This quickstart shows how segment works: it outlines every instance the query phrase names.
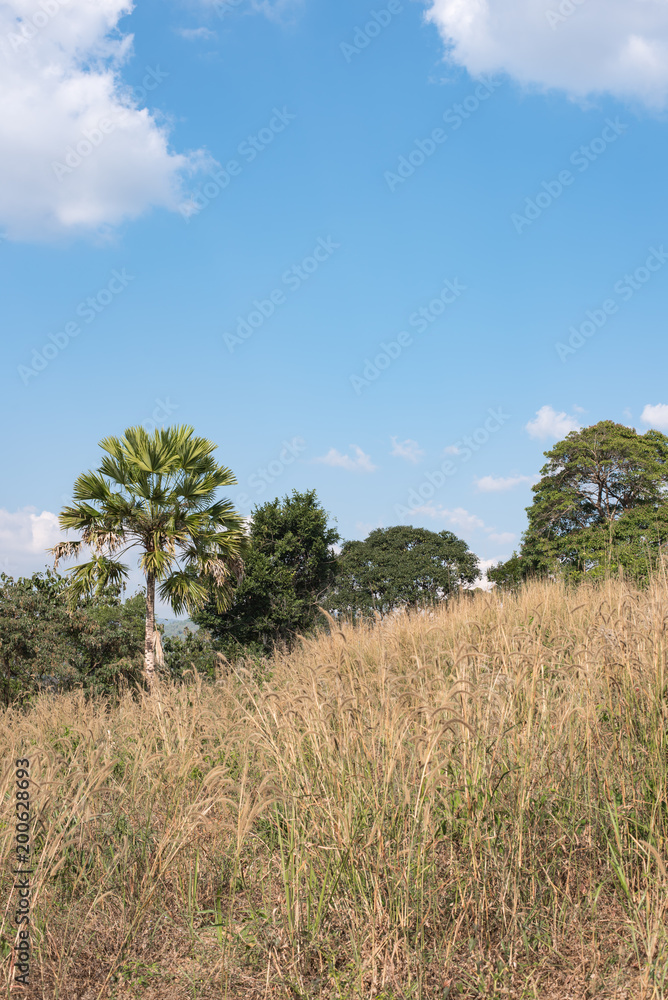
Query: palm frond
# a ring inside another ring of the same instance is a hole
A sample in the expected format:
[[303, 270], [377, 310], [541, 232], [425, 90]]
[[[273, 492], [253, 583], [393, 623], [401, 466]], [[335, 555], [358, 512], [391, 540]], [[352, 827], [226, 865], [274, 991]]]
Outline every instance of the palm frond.
[[57, 570], [60, 561], [70, 558], [78, 554], [84, 545], [84, 541], [63, 541], [46, 550], [54, 556], [54, 570]]
[[57, 559], [73, 554], [86, 544], [95, 558], [71, 571], [73, 593], [117, 578], [122, 565], [111, 557], [137, 545], [141, 550], [140, 568], [160, 584], [162, 594], [179, 610], [201, 606], [212, 586], [222, 606], [230, 599], [235, 584], [241, 577], [246, 544], [244, 522], [229, 500], [216, 500], [216, 491], [222, 486], [235, 485], [236, 479], [230, 469], [217, 464], [213, 456], [216, 445], [205, 438], [195, 436], [193, 427], [184, 425], [157, 430], [150, 435], [141, 425], [127, 428], [122, 437], [106, 437], [99, 443], [105, 453], [99, 470], [80, 475], [74, 487], [75, 503], [60, 513], [61, 528], [80, 532], [79, 541], [53, 550]]
[[101, 594], [107, 587], [122, 584], [128, 575], [128, 566], [100, 555], [87, 562], [71, 568], [67, 572], [71, 574], [70, 583], [67, 589], [67, 596], [71, 605], [75, 604], [80, 597], [92, 593]]
[[89, 500], [101, 502], [105, 502], [108, 498], [111, 492], [110, 486], [106, 479], [98, 472], [91, 471], [81, 474], [74, 483], [73, 492], [74, 500], [85, 501]]
[[158, 592], [161, 600], [169, 603], [177, 615], [185, 611], [191, 613], [202, 607], [207, 600], [209, 592], [206, 583], [194, 573], [182, 570], [171, 574], [159, 585]]
[[151, 551], [145, 551], [142, 556], [140, 562], [140, 567], [145, 573], [153, 575], [157, 581], [165, 579], [169, 571], [175, 562], [175, 557], [169, 552], [159, 549]]

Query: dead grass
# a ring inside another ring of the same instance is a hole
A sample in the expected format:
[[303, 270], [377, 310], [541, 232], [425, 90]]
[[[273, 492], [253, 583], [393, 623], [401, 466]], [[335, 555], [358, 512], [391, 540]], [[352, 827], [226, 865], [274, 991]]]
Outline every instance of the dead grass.
[[274, 661], [271, 683], [260, 685], [241, 669], [212, 686], [163, 687], [155, 700], [126, 697], [117, 708], [86, 704], [78, 694], [38, 700], [26, 715], [9, 710], [0, 717], [0, 744], [3, 752], [1, 853], [3, 989], [9, 995], [16, 895], [12, 888], [15, 757], [31, 759], [34, 849], [32, 986], [11, 995], [56, 998], [330, 998], [660, 998], [668, 994], [667, 800], [668, 694], [666, 675], [668, 585], [659, 579], [642, 592], [617, 581], [569, 591], [556, 583], [532, 585], [515, 597], [484, 593], [428, 614], [402, 615], [367, 628], [343, 626]]

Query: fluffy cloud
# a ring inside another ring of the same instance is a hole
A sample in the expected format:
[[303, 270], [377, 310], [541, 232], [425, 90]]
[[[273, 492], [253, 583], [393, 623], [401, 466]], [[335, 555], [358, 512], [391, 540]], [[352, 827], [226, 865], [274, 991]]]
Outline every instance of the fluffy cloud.
[[340, 453], [336, 448], [331, 448], [325, 456], [315, 458], [314, 461], [328, 465], [332, 467], [339, 467], [350, 471], [370, 473], [376, 471], [377, 466], [373, 465], [369, 455], [365, 454], [359, 446], [355, 445], [350, 445], [354, 453], [354, 457]]
[[632, 98], [655, 108], [665, 105], [668, 94], [668, 4], [663, 0], [548, 0], [544, 3], [533, 0], [432, 0], [425, 18], [437, 26], [445, 42], [450, 59], [476, 76], [486, 73], [506, 72], [521, 84], [560, 89], [576, 99], [598, 93], [609, 93], [621, 98]]
[[408, 439], [400, 443], [396, 436], [391, 437], [392, 448], [391, 455], [402, 458], [413, 463], [417, 463], [425, 454], [416, 441]]
[[[0, 507], [0, 572], [12, 577], [29, 576], [36, 572], [43, 572], [48, 567], [53, 567], [53, 557], [46, 550], [69, 536], [59, 529], [58, 514], [48, 511], [38, 512], [36, 507], [26, 507], [16, 511], [9, 511]], [[129, 596], [139, 591], [145, 584], [144, 575], [138, 567], [139, 550], [135, 548], [125, 554], [123, 560], [128, 567], [125, 596]], [[156, 608], [158, 613], [169, 618], [175, 617], [171, 608], [156, 597]], [[58, 572], [66, 577], [68, 568], [76, 564], [77, 560], [72, 559], [59, 564]], [[82, 557], [87, 560], [90, 555], [86, 554]]]
[[516, 535], [510, 532], [501, 532], [499, 533], [489, 529], [485, 529], [488, 533], [489, 540], [500, 545], [508, 545], [515, 541]]
[[481, 578], [471, 585], [465, 585], [465, 589], [479, 589], [487, 591], [491, 591], [495, 585], [488, 580], [487, 575], [488, 570], [498, 564], [499, 560], [497, 559], [479, 559], [479, 566], [481, 574]]
[[280, 22], [284, 20], [286, 16], [291, 14], [302, 5], [303, 0], [202, 0], [204, 6], [212, 9], [218, 17], [226, 19], [234, 12], [245, 13], [263, 13], [269, 20]]
[[26, 0], [7, 0], [0, 4], [0, 141], [4, 152], [0, 162], [0, 222], [11, 240], [40, 240], [105, 231], [157, 205], [175, 211], [183, 201], [182, 179], [213, 162], [200, 151], [186, 155], [170, 152], [167, 127], [140, 105], [157, 91], [166, 74], [159, 66], [145, 67], [142, 89], [134, 93], [120, 80], [120, 68], [130, 55], [133, 36], [119, 32], [119, 21], [134, 9], [130, 0], [42, 0], [41, 5], [26, 4]]
[[515, 534], [508, 532], [498, 533], [495, 528], [487, 526], [481, 518], [460, 507], [451, 510], [433, 505], [427, 504], [415, 509], [415, 512], [453, 526], [469, 534], [477, 531], [485, 533], [491, 542], [502, 545], [507, 545], [513, 542], [516, 538]]
[[45, 551], [64, 537], [59, 528], [57, 515], [47, 510], [37, 514], [37, 509], [32, 506], [13, 512], [0, 508], [0, 571], [12, 575], [23, 575], [42, 570], [48, 565], [52, 565], [52, 557]]
[[653, 428], [662, 431], [668, 431], [668, 404], [659, 404], [655, 405], [647, 404], [644, 408], [641, 417], [642, 421]]
[[538, 410], [534, 419], [528, 422], [525, 428], [531, 437], [540, 440], [551, 438], [557, 440], [564, 438], [569, 432], [580, 430], [580, 425], [574, 418], [569, 416], [564, 412], [557, 413], [551, 406], [545, 405]]
[[534, 479], [528, 476], [500, 477], [495, 477], [491, 475], [475, 479], [477, 490], [481, 492], [501, 492], [510, 490], [519, 485], [525, 483], [532, 483]]
[[187, 41], [213, 40], [217, 37], [216, 32], [204, 27], [200, 27], [196, 28], [183, 28], [177, 29], [177, 34], [178, 34]]
[[426, 508], [425, 511], [431, 516], [435, 518], [445, 518], [451, 524], [465, 531], [484, 530], [485, 526], [484, 522], [477, 516], [472, 514], [460, 507], [452, 510], [432, 508]]

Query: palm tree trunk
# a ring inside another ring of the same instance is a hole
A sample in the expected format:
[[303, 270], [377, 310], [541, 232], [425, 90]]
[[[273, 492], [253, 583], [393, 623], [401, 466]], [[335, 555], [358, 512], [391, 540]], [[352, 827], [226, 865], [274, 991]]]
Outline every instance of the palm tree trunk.
[[152, 573], [148, 573], [146, 577], [146, 613], [145, 636], [145, 671], [149, 689], [152, 688], [155, 675], [155, 579]]

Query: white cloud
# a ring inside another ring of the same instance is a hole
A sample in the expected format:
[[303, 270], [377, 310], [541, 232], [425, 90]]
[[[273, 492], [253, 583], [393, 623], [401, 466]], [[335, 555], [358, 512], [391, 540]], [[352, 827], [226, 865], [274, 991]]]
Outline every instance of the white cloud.
[[580, 425], [574, 418], [569, 416], [564, 412], [557, 413], [550, 405], [545, 405], [538, 410], [534, 419], [528, 422], [525, 428], [532, 438], [541, 439], [551, 438], [558, 440], [564, 438], [569, 432], [580, 430]]
[[418, 463], [425, 453], [414, 440], [408, 439], [400, 443], [395, 435], [391, 437], [392, 448], [391, 455], [402, 458], [413, 463]]
[[504, 532], [498, 533], [485, 528], [488, 533], [489, 540], [500, 545], [508, 545], [515, 541], [516, 535], [510, 532]]
[[463, 508], [456, 508], [451, 510], [427, 504], [415, 509], [415, 513], [420, 513], [436, 520], [445, 521], [466, 531], [483, 530], [485, 526], [484, 522], [478, 517], [470, 513]]
[[60, 531], [57, 514], [47, 511], [38, 512], [35, 507], [26, 507], [13, 513], [0, 507], [0, 571], [12, 576], [25, 575], [44, 570], [45, 566], [52, 565], [53, 559], [45, 550], [65, 537]]
[[[53, 556], [46, 550], [60, 541], [77, 536], [69, 536], [59, 529], [58, 514], [48, 511], [38, 512], [37, 508], [29, 506], [15, 511], [0, 508], [0, 572], [12, 577], [29, 576], [36, 572], [44, 572], [46, 568], [53, 568]], [[128, 568], [125, 598], [139, 591], [145, 582], [143, 574], [138, 566], [139, 550], [134, 547], [122, 557]], [[170, 606], [161, 602], [156, 594], [156, 609], [158, 614], [171, 618], [175, 615]], [[77, 564], [77, 559], [69, 559], [59, 564], [58, 573], [67, 577], [69, 568]], [[90, 558], [87, 553], [83, 558]]]
[[575, 98], [598, 93], [609, 93], [623, 99], [632, 98], [656, 107], [665, 105], [668, 94], [668, 3], [662, 0], [548, 0], [544, 3], [533, 0], [431, 0], [426, 18], [437, 26], [447, 46], [449, 58], [475, 76], [487, 73], [505, 72], [521, 84], [536, 86], [541, 89], [556, 88]]
[[492, 542], [502, 545], [508, 545], [516, 539], [516, 535], [510, 532], [498, 533], [495, 528], [487, 526], [481, 518], [460, 507], [452, 510], [427, 504], [415, 509], [415, 512], [449, 524], [465, 532], [472, 533], [478, 531], [484, 532]]
[[449, 454], [456, 455], [460, 453], [460, 448], [456, 445], [449, 445], [444, 448], [443, 451], [444, 454]]
[[481, 492], [501, 492], [510, 490], [521, 484], [534, 482], [534, 478], [527, 476], [496, 477], [489, 475], [475, 480], [477, 490]]
[[177, 33], [183, 38], [188, 41], [209, 40], [215, 39], [217, 37], [216, 32], [204, 27], [199, 27], [197, 28], [181, 28], [177, 29]]
[[354, 453], [354, 458], [341, 453], [336, 448], [331, 448], [325, 456], [315, 458], [314, 461], [334, 467], [338, 467], [343, 468], [349, 471], [364, 472], [370, 473], [376, 471], [377, 466], [373, 465], [369, 455], [365, 454], [359, 446], [355, 445], [350, 445]]
[[358, 534], [365, 537], [374, 530], [384, 527], [382, 520], [375, 523], [359, 521], [355, 523], [355, 528]]
[[649, 425], [653, 428], [662, 431], [668, 431], [668, 404], [659, 404], [655, 405], [647, 404], [644, 408], [641, 417], [642, 422]]
[[278, 21], [282, 21], [288, 15], [293, 13], [302, 4], [302, 0], [251, 0], [251, 4], [254, 9], [264, 14], [269, 20]]
[[141, 105], [146, 100], [158, 100], [159, 87], [166, 74], [159, 64], [141, 69], [145, 88], [134, 93], [120, 79], [120, 69], [131, 53], [133, 36], [119, 32], [119, 21], [133, 10], [133, 0], [50, 0], [40, 6], [21, 0], [4, 0], [0, 5], [0, 144], [4, 152], [0, 161], [0, 222], [11, 240], [49, 240], [69, 234], [82, 235], [103, 232], [156, 206], [176, 211], [183, 200], [182, 179], [213, 162], [200, 151], [186, 155], [170, 152], [167, 125]]
[[465, 585], [465, 589], [480, 589], [486, 591], [491, 591], [495, 585], [488, 580], [487, 573], [489, 569], [498, 564], [499, 560], [497, 559], [479, 559], [479, 568], [482, 576], [471, 585]]
[[227, 19], [229, 15], [236, 12], [244, 14], [255, 13], [262, 13], [271, 21], [280, 22], [302, 5], [303, 0], [202, 0], [204, 6], [212, 9], [220, 18]]

